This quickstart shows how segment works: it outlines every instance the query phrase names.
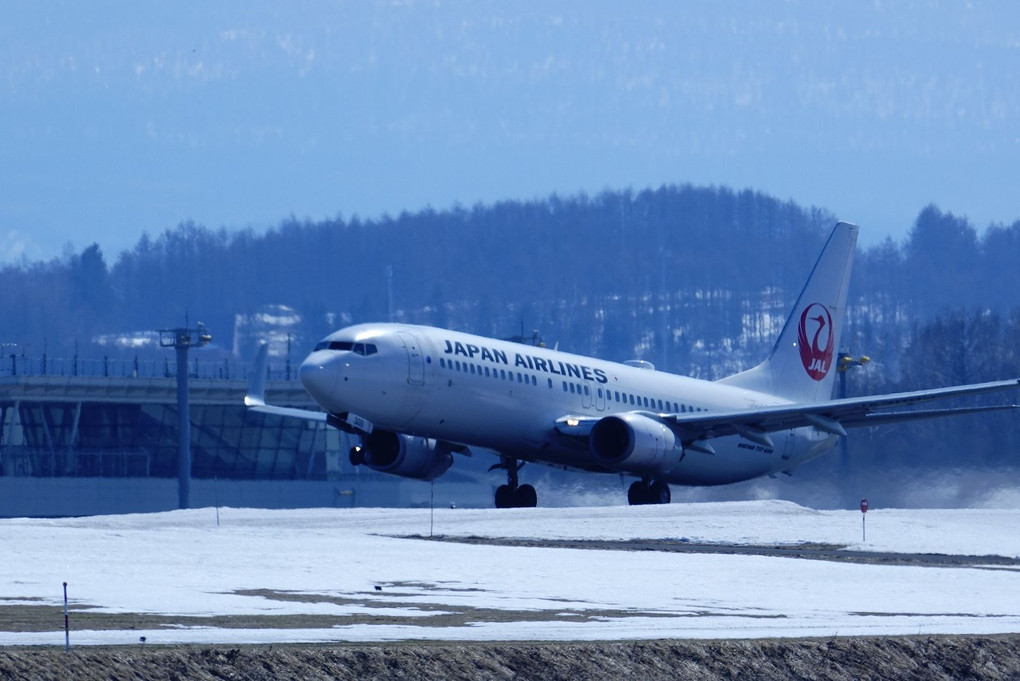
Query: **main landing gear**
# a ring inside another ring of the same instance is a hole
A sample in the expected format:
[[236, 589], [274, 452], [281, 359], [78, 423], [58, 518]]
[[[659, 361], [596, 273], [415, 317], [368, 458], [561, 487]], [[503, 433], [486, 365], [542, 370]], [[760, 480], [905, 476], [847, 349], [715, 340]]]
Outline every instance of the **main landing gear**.
[[632, 483], [628, 491], [628, 501], [630, 505], [669, 504], [671, 500], [670, 488], [666, 482], [661, 480], [653, 480], [646, 478]]
[[537, 507], [537, 493], [534, 487], [529, 484], [520, 485], [518, 475], [519, 471], [524, 464], [510, 457], [501, 457], [500, 463], [494, 464], [489, 470], [505, 469], [507, 473], [507, 483], [498, 487], [495, 493], [495, 508], [514, 508]]

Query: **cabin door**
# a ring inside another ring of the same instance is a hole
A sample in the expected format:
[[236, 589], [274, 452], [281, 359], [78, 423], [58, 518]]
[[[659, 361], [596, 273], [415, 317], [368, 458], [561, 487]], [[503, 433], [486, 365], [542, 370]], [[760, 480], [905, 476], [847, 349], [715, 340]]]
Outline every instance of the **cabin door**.
[[398, 334], [402, 341], [408, 357], [408, 384], [420, 386], [424, 384], [425, 365], [424, 363], [422, 347], [419, 339], [412, 334], [407, 332], [399, 332]]

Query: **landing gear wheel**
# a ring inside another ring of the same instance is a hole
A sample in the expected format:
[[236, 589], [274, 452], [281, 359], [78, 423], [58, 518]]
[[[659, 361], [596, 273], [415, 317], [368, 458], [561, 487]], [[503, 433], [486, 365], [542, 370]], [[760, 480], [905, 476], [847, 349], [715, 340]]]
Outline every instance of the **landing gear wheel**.
[[661, 480], [651, 481], [640, 480], [633, 483], [628, 490], [628, 502], [630, 505], [669, 504], [671, 500], [671, 494], [669, 486], [666, 482]]
[[649, 494], [648, 499], [648, 503], [653, 504], [669, 504], [671, 500], [671, 493], [668, 484], [661, 479], [652, 483], [648, 489]]
[[489, 470], [503, 469], [507, 471], [507, 483], [498, 487], [495, 493], [495, 508], [521, 508], [537, 506], [537, 492], [531, 484], [519, 485], [518, 473], [523, 464], [515, 459], [508, 457], [501, 457], [500, 463], [492, 465]]
[[518, 487], [515, 497], [516, 507], [525, 508], [532, 508], [537, 506], [537, 493], [534, 487], [529, 484], [525, 484]]
[[635, 481], [630, 486], [628, 490], [628, 503], [631, 505], [643, 505], [647, 503], [646, 499], [648, 498], [648, 487], [644, 481]]
[[509, 484], [499, 485], [495, 493], [495, 508], [510, 508], [515, 506], [515, 491]]

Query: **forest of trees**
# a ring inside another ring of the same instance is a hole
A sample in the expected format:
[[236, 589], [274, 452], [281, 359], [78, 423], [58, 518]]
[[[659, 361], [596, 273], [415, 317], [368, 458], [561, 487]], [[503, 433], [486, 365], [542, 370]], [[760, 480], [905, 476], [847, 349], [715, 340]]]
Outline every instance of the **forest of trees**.
[[[94, 343], [99, 336], [154, 330], [201, 319], [214, 334], [219, 354], [242, 363], [250, 359], [252, 348], [242, 342], [233, 358], [235, 319], [274, 306], [286, 306], [301, 316], [293, 341], [297, 358], [322, 336], [344, 324], [391, 319], [504, 337], [534, 329], [562, 349], [619, 360], [641, 357], [671, 371], [713, 379], [759, 361], [772, 343], [836, 217], [754, 192], [684, 185], [635, 192], [628, 190], [409, 213], [372, 220], [338, 218], [316, 222], [291, 219], [266, 232], [214, 230], [188, 222], [155, 236], [146, 235], [110, 263], [96, 244], [53, 261], [6, 266], [0, 272], [5, 339], [33, 355], [98, 357], [118, 351]], [[967, 220], [930, 206], [921, 210], [907, 238], [859, 250], [852, 281], [845, 345], [875, 360], [851, 377], [851, 393], [874, 393], [1020, 376], [1020, 223], [990, 226], [980, 234]], [[1017, 451], [1017, 417], [998, 415], [961, 425], [958, 420], [890, 429], [866, 435], [882, 455], [910, 457], [912, 441], [923, 437], [935, 459], [946, 461], [964, 451], [1005, 461]], [[981, 441], [994, 427], [1012, 451], [996, 454]], [[119, 354], [165, 358], [166, 350], [132, 348]]]
[[[414, 213], [365, 222], [357, 218], [311, 222], [287, 221], [265, 233], [216, 231], [188, 222], [154, 237], [146, 236], [109, 266], [96, 245], [56, 261], [5, 268], [0, 274], [4, 318], [24, 341], [39, 345], [45, 338], [54, 353], [102, 334], [160, 328], [181, 323], [186, 312], [220, 334], [229, 334], [236, 314], [250, 313], [267, 304], [284, 304], [302, 312], [307, 343], [331, 329], [330, 319], [375, 320], [389, 316], [390, 293], [399, 318], [494, 333], [513, 333], [521, 322], [560, 337], [571, 328], [567, 320], [544, 318], [561, 303], [643, 297], [661, 292], [722, 291], [740, 296], [767, 286], [789, 288], [808, 266], [833, 218], [754, 193], [684, 186], [641, 192], [606, 192], [594, 198], [582, 196]], [[507, 310], [513, 310], [510, 329], [505, 327]]]
[[[273, 304], [290, 306], [302, 315], [302, 342], [307, 346], [340, 323], [387, 319], [392, 304], [395, 319], [499, 335], [515, 334], [522, 323], [575, 350], [612, 356], [644, 347], [652, 360], [663, 357], [662, 328], [673, 329], [668, 356], [683, 357], [683, 342], [715, 343], [739, 335], [746, 316], [778, 306], [774, 313], [784, 316], [835, 219], [832, 215], [748, 191], [666, 185], [658, 190], [605, 192], [595, 197], [579, 196], [403, 214], [372, 221], [339, 218], [318, 222], [288, 220], [267, 232], [214, 230], [188, 222], [154, 237], [147, 235], [110, 265], [96, 244], [54, 261], [7, 266], [0, 271], [5, 339], [62, 354], [103, 334], [135, 332], [179, 325], [187, 314], [213, 328], [222, 347], [231, 348], [234, 318]], [[875, 343], [888, 325], [911, 327], [952, 311], [991, 311], [1004, 316], [1020, 304], [1020, 224], [989, 227], [981, 236], [967, 221], [930, 206], [922, 210], [903, 244], [890, 240], [858, 253], [851, 294], [856, 332]], [[612, 316], [603, 333], [593, 331], [596, 318]]]

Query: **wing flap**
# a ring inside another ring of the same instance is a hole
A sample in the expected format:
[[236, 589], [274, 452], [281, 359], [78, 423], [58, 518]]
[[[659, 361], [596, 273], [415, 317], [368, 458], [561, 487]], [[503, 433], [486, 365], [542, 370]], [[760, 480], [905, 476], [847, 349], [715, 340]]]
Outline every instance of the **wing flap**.
[[891, 412], [868, 415], [859, 421], [847, 421], [845, 425], [851, 428], [875, 426], [910, 422], [920, 420], [978, 413], [1020, 409], [1019, 405], [1000, 405], [930, 410], [915, 410], [903, 412]]

